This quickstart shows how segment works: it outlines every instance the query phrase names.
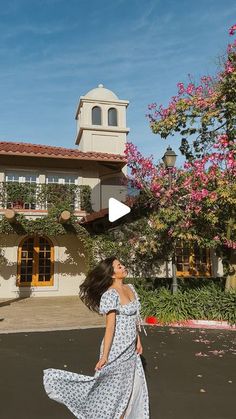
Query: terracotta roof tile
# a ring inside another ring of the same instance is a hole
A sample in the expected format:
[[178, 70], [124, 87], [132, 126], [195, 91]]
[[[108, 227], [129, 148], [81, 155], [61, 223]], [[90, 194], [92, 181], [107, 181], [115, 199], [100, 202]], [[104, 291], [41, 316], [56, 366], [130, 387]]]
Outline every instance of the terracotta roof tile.
[[96, 211], [82, 218], [84, 219], [81, 220], [81, 224], [84, 223], [88, 223], [97, 219], [102, 218], [107, 215], [108, 215], [108, 208], [104, 208], [106, 209], [101, 209], [100, 211]]
[[126, 163], [127, 161], [124, 155], [104, 153], [102, 152], [83, 152], [76, 149], [65, 148], [38, 144], [34, 144], [21, 142], [20, 143], [14, 142], [7, 142], [3, 141], [5, 142], [0, 142], [0, 155], [13, 155], [32, 156], [39, 157], [58, 158], [62, 158], [84, 160], [109, 161]]

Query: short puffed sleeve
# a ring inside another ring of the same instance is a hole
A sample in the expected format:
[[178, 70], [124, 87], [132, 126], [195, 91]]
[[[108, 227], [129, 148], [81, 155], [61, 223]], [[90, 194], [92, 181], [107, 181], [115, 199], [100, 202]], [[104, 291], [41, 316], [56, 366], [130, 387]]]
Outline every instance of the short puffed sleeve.
[[114, 289], [110, 289], [103, 293], [101, 297], [99, 309], [100, 314], [107, 314], [109, 311], [118, 309], [118, 296], [115, 290]]

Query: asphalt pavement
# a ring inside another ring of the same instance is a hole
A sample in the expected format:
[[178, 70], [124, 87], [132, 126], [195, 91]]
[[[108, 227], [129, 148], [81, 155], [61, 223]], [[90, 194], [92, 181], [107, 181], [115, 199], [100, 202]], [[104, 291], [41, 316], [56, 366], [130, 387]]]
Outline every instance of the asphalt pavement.
[[[147, 336], [142, 333], [143, 353], [142, 358], [149, 390], [151, 419], [235, 419], [236, 370], [235, 366], [236, 356], [236, 335], [234, 331], [146, 326]], [[50, 368], [57, 368], [93, 376], [95, 365], [98, 359], [100, 344], [104, 334], [104, 326], [86, 329], [19, 333], [8, 333], [0, 334], [0, 364], [1, 368], [0, 383], [0, 393], [1, 397], [0, 414], [0, 419], [68, 419], [74, 417], [65, 406], [49, 399], [43, 388], [43, 369]]]

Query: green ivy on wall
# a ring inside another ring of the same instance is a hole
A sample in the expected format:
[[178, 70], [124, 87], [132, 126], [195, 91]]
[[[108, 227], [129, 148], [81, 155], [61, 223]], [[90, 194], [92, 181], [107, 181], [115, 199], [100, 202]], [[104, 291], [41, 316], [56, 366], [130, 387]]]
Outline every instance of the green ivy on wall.
[[75, 203], [77, 198], [80, 209], [89, 213], [93, 212], [91, 202], [91, 188], [89, 185], [85, 185], [51, 184], [42, 184], [11, 182], [2, 182], [0, 186], [0, 202], [2, 202], [3, 207], [7, 207], [8, 202], [20, 203], [25, 204], [33, 204], [37, 203], [44, 208], [47, 202], [47, 208], [54, 206], [61, 202], [67, 203], [68, 208], [73, 209]]
[[92, 213], [93, 211], [91, 201], [91, 192], [92, 190], [90, 186], [88, 185], [80, 185], [79, 188], [81, 193], [80, 197], [80, 201], [81, 209], [87, 211], [85, 212]]
[[3, 204], [7, 202], [21, 202], [26, 204], [30, 204], [35, 202], [36, 196], [36, 191], [37, 185], [33, 183], [29, 183], [9, 182], [2, 182], [0, 190], [0, 200]]
[[92, 244], [90, 236], [87, 230], [81, 225], [79, 223], [76, 216], [72, 215], [70, 221], [66, 223], [62, 224], [58, 221], [59, 216], [63, 210], [68, 210], [68, 206], [65, 202], [64, 204], [59, 204], [49, 209], [47, 216], [43, 216], [35, 219], [28, 219], [25, 215], [17, 213], [14, 223], [10, 223], [4, 216], [0, 221], [0, 234], [8, 235], [12, 234], [16, 234], [22, 236], [26, 235], [53, 236], [59, 236], [68, 234], [72, 234], [77, 236], [83, 244], [85, 250], [87, 254], [87, 259], [90, 260], [91, 256], [92, 248]]
[[92, 259], [92, 250], [93, 244], [90, 235], [84, 226], [79, 224], [77, 217], [72, 214], [71, 218], [68, 222], [63, 224], [59, 222], [59, 216], [63, 210], [73, 211], [75, 201], [78, 195], [80, 209], [90, 213], [92, 212], [91, 197], [91, 187], [87, 185], [83, 185], [45, 184], [36, 185], [36, 184], [12, 182], [2, 182], [0, 190], [0, 201], [3, 207], [7, 208], [7, 202], [17, 202], [23, 204], [37, 203], [43, 206], [47, 203], [48, 212], [46, 216], [41, 216], [37, 218], [31, 219], [22, 214], [17, 213], [14, 223], [10, 223], [4, 216], [0, 220], [0, 234], [6, 235], [15, 234], [22, 236], [26, 235], [55, 236], [70, 234], [77, 236], [83, 244], [84, 249], [87, 255], [86, 259], [87, 263]]

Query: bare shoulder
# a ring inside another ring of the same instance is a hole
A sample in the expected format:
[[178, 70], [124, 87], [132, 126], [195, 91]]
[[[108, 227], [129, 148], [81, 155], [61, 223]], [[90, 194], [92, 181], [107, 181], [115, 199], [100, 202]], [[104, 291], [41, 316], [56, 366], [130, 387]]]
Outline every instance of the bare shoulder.
[[134, 289], [135, 289], [134, 285], [131, 283], [130, 283], [126, 284], [127, 289], [128, 288], [130, 287]]
[[131, 283], [130, 283], [126, 285], [128, 286], [128, 287], [132, 289], [132, 290], [138, 299], [138, 292], [136, 290], [135, 286]]

